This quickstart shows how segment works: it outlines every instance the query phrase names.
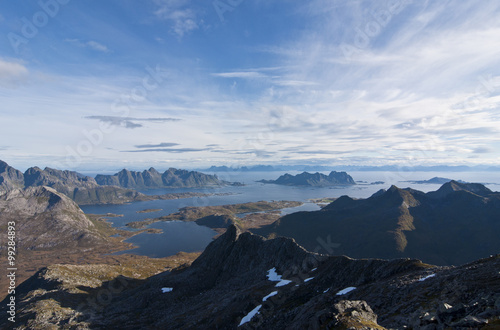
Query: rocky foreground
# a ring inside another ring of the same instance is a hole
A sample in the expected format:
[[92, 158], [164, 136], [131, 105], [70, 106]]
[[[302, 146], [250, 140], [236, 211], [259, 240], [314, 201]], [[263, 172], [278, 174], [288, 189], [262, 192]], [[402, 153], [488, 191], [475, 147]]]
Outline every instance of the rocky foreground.
[[87, 329], [178, 329], [334, 329], [405, 329], [445, 329], [494, 328], [500, 324], [500, 256], [494, 256], [459, 267], [437, 267], [411, 259], [382, 260], [372, 259], [357, 260], [339, 256], [327, 256], [306, 251], [290, 239], [282, 238], [267, 240], [259, 236], [241, 232], [234, 226], [230, 226], [225, 234], [210, 244], [202, 254], [190, 267], [162, 273], [142, 281], [119, 275], [116, 269], [108, 269], [113, 275], [99, 279], [106, 270], [105, 264], [95, 272], [74, 268], [65, 272], [61, 265], [45, 268], [17, 288], [18, 306], [18, 323], [14, 325], [3, 322], [1, 326], [22, 329], [47, 329], [51, 327]]

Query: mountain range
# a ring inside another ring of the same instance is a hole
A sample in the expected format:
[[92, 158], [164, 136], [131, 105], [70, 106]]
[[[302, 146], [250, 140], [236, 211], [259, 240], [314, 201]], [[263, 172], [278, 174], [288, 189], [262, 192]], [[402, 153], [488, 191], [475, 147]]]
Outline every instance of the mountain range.
[[96, 175], [96, 182], [101, 185], [109, 185], [127, 188], [141, 189], [150, 188], [188, 188], [217, 187], [227, 185], [240, 185], [237, 183], [232, 183], [221, 180], [215, 175], [209, 175], [200, 172], [171, 168], [161, 174], [154, 167], [142, 172], [132, 171], [124, 169], [113, 175]]
[[[500, 166], [484, 165], [469, 166], [459, 165], [411, 166], [389, 165], [374, 166], [348, 165], [335, 165], [335, 169], [349, 172], [352, 171], [376, 171], [399, 172], [463, 172], [472, 171], [476, 172], [491, 171], [497, 172], [500, 170]], [[329, 171], [333, 167], [329, 165], [254, 165], [252, 166], [239, 166], [235, 167], [221, 166], [212, 166], [208, 168], [199, 169], [204, 172], [227, 172], [270, 171]]]
[[148, 171], [140, 172], [129, 171], [124, 169], [115, 175], [98, 175], [96, 179], [73, 171], [53, 169], [47, 167], [43, 170], [35, 166], [28, 169], [23, 173], [0, 160], [0, 195], [14, 189], [45, 186], [51, 187], [67, 196], [80, 205], [99, 204], [120, 204], [135, 201], [144, 201], [158, 199], [172, 199], [211, 195], [197, 192], [192, 192], [158, 195], [147, 195], [134, 190], [139, 188], [208, 187], [227, 185], [241, 185], [237, 183], [231, 183], [219, 180], [216, 176], [208, 175], [198, 172], [184, 170], [170, 169], [162, 175], [152, 168]]
[[283, 217], [271, 225], [253, 231], [264, 236], [283, 236], [295, 239], [297, 243], [312, 251], [318, 246], [318, 242], [329, 242], [333, 245], [329, 254], [343, 254], [357, 258], [379, 258], [388, 259], [408, 257], [439, 265], [458, 265], [500, 252], [500, 193], [494, 192], [480, 184], [468, 184], [452, 181], [445, 184], [437, 191], [425, 193], [412, 189], [401, 189], [395, 186], [378, 192], [366, 199], [354, 199], [347, 196], [340, 197], [319, 211], [294, 213]]
[[281, 176], [275, 180], [261, 180], [257, 182], [269, 184], [275, 184], [293, 186], [314, 186], [316, 187], [321, 186], [352, 185], [356, 184], [352, 177], [345, 172], [339, 172], [333, 171], [326, 175], [318, 172], [314, 173], [304, 172], [300, 174], [295, 175], [291, 175], [287, 173]]
[[[100, 265], [99, 272], [65, 265], [56, 265], [42, 269], [16, 289], [18, 323], [32, 329], [62, 328], [95, 329], [366, 329], [461, 329], [494, 328], [500, 324], [500, 256], [494, 256], [459, 267], [437, 267], [412, 259], [379, 260], [375, 259], [353, 259], [342, 256], [329, 256], [308, 252], [288, 238], [265, 239], [259, 236], [240, 232], [236, 226], [230, 226], [226, 233], [210, 244], [191, 266], [160, 273], [143, 281], [121, 276], [103, 282], [101, 275], [107, 271], [105, 265]], [[12, 327], [4, 317], [0, 324], [5, 329]], [[0, 312], [5, 314], [7, 306], [5, 299], [0, 306]]]
[[0, 195], [17, 188], [21, 188], [40, 187], [44, 186], [53, 188], [59, 192], [64, 194], [80, 205], [93, 204], [117, 204], [129, 202], [137, 200], [146, 200], [150, 198], [134, 190], [111, 186], [101, 186], [92, 178], [73, 171], [61, 170], [49, 168], [41, 169], [35, 166], [28, 169], [23, 173], [15, 169], [4, 162], [0, 160]]

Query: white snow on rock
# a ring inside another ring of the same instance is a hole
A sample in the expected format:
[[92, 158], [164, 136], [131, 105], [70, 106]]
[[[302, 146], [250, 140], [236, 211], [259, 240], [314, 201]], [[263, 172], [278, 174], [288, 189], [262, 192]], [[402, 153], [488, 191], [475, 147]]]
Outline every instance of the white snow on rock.
[[313, 277], [311, 277], [306, 279], [305, 278], [304, 282], [307, 282], [315, 278]]
[[418, 281], [422, 282], [426, 280], [435, 276], [437, 274], [432, 274], [430, 275], [429, 275], [425, 277], [418, 280]]
[[356, 289], [356, 287], [348, 287], [344, 289], [339, 291], [336, 295], [343, 295], [348, 293]]
[[331, 288], [327, 288], [324, 292], [323, 290], [323, 293], [327, 293], [330, 289]]
[[275, 292], [271, 292], [269, 295], [265, 296], [262, 300], [264, 302], [269, 298], [278, 294], [278, 291], [273, 291]]
[[239, 325], [240, 326], [241, 326], [246, 323], [250, 321], [253, 317], [254, 316], [259, 313], [259, 311], [262, 306], [263, 305], [259, 305], [256, 307], [245, 316], [241, 321]]
[[173, 290], [173, 288], [171, 288], [165, 287], [161, 289], [162, 291], [162, 293], [166, 293], [174, 291]]
[[274, 266], [272, 269], [268, 270], [268, 272], [267, 277], [269, 281], [281, 281], [281, 275], [278, 275]]
[[281, 280], [280, 282], [275, 285], [275, 287], [278, 287], [285, 286], [292, 282], [291, 280]]
[[279, 287], [284, 286], [292, 282], [293, 281], [287, 280], [283, 280], [281, 275], [278, 275], [274, 266], [272, 269], [268, 270], [268, 272], [267, 277], [269, 281], [275, 281], [280, 282], [276, 284], [275, 287]]
[[315, 268], [310, 271], [312, 272], [316, 270], [318, 269], [316, 268]]

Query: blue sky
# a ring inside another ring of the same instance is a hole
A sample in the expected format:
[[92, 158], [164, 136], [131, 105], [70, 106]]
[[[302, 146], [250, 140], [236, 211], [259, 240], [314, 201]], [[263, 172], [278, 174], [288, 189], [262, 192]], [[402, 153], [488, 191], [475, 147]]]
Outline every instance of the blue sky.
[[0, 1], [0, 159], [20, 168], [36, 165], [69, 169], [166, 168], [171, 166], [189, 168], [216, 165], [242, 166], [256, 164], [385, 165], [500, 164], [500, 1], [420, 1], [412, 0], [362, 1], [229, 0], [203, 1], [180, 0], [114, 1], [41, 0], [41, 1]]

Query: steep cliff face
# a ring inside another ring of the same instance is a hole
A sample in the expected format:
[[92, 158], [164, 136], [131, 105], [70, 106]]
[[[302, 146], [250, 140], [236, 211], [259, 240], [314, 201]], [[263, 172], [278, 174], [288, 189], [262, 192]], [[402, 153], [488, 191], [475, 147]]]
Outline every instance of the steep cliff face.
[[[85, 246], [91, 246], [96, 243], [104, 241], [103, 237], [97, 233], [92, 222], [88, 219], [78, 205], [65, 195], [50, 187], [42, 186], [40, 187], [31, 187], [24, 190], [12, 190], [0, 197], [0, 219], [2, 224], [12, 221], [16, 222], [17, 242], [18, 249], [39, 250]], [[0, 233], [4, 239], [5, 232]]]
[[194, 188], [226, 185], [230, 183], [219, 180], [217, 176], [204, 174], [199, 172], [171, 168], [161, 174], [153, 168], [151, 168], [142, 172], [130, 171], [125, 169], [113, 175], [97, 175], [96, 178], [97, 183], [101, 185], [113, 185], [126, 188], [160, 188], [164, 187], [169, 188]]
[[[70, 278], [59, 271], [43, 270], [19, 289], [18, 315], [31, 327], [68, 326], [93, 329], [180, 328], [255, 329], [302, 329], [341, 328], [368, 329], [402, 329], [406, 327], [437, 329], [468, 327], [476, 328], [497, 322], [500, 315], [500, 256], [495, 256], [460, 267], [437, 267], [424, 264], [417, 260], [399, 259], [390, 261], [371, 259], [357, 260], [345, 257], [326, 256], [307, 252], [290, 239], [282, 238], [267, 240], [255, 235], [240, 232], [236, 227], [230, 226], [226, 233], [210, 244], [202, 254], [189, 268], [157, 274], [142, 283], [121, 276], [106, 283], [79, 274], [77, 267], [71, 270], [75, 275]], [[100, 273], [108, 273], [105, 269], [100, 266]], [[107, 299], [96, 299], [105, 294]]]

